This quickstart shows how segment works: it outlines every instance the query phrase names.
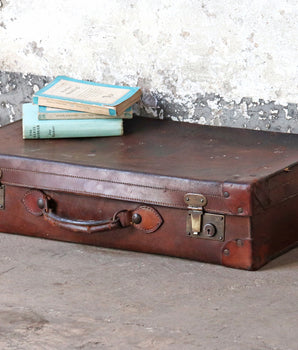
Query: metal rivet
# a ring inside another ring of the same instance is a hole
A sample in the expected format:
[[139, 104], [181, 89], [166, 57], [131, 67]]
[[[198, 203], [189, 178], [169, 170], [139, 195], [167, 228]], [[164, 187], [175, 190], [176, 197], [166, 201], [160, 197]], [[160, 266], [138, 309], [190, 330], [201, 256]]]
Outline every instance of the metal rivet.
[[40, 197], [37, 201], [37, 204], [40, 209], [44, 209], [45, 205], [44, 200], [41, 198]]
[[0, 209], [3, 209], [4, 207], [1, 203], [0, 205]]
[[239, 207], [238, 209], [238, 213], [243, 213], [243, 208]]
[[229, 192], [225, 191], [224, 194], [223, 194], [225, 198], [228, 198], [230, 196]]
[[239, 247], [243, 246], [243, 241], [241, 239], [237, 239], [236, 242], [237, 246]]
[[141, 223], [142, 219], [141, 215], [137, 213], [134, 213], [132, 216], [132, 221], [134, 224], [138, 224]]
[[224, 249], [223, 254], [226, 256], [228, 256], [230, 253], [229, 249]]
[[223, 236], [219, 236], [219, 240], [223, 240]]
[[204, 204], [205, 200], [203, 198], [200, 200], [202, 204], [203, 202]]

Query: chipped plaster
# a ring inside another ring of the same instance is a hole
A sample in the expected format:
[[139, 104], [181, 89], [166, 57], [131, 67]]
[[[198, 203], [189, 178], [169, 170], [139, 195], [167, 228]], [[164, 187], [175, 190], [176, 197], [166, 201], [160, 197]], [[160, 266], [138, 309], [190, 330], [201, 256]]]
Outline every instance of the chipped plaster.
[[48, 82], [51, 80], [49, 77], [45, 77], [28, 74], [17, 73], [1, 72], [0, 70], [0, 126], [7, 124], [7, 123], [12, 122], [21, 118], [21, 107], [22, 103], [31, 102], [33, 93], [37, 91], [41, 88]]
[[0, 71], [28, 73], [41, 78], [65, 74], [73, 77], [114, 84], [138, 85], [144, 90], [143, 103], [139, 111], [145, 115], [217, 125], [234, 126], [289, 132], [297, 132], [298, 75], [298, 8], [295, 0], [267, 0], [235, 1], [198, 0], [179, 1], [113, 0], [108, 2], [101, 0], [87, 0], [83, 2], [74, 0], [43, 2], [42, 7], [37, 0], [1, 1], [0, 14]]

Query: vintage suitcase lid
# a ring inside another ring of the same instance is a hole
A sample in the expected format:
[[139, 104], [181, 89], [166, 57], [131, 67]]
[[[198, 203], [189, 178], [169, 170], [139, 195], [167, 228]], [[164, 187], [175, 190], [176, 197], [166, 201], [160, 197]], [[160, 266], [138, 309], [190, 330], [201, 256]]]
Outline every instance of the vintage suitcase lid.
[[233, 128], [205, 126], [178, 122], [135, 117], [131, 120], [125, 120], [125, 135], [116, 137], [68, 139], [22, 140], [21, 120], [0, 128], [0, 167], [2, 175], [1, 183], [34, 188], [63, 191], [180, 208], [187, 208], [184, 198], [187, 193], [203, 194], [207, 199], [206, 211], [236, 215], [251, 215], [254, 206], [264, 207], [272, 205], [298, 193], [297, 177], [298, 163], [298, 135], [246, 130]]

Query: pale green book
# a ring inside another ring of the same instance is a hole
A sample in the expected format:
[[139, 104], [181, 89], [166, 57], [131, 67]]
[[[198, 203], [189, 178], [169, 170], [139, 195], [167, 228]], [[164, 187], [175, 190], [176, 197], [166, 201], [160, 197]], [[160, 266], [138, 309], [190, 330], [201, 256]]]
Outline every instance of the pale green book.
[[60, 138], [73, 138], [88, 137], [111, 136], [118, 136], [123, 134], [123, 119], [88, 119], [66, 120], [38, 120], [38, 106], [29, 103], [23, 104], [23, 119], [22, 123], [23, 129], [23, 139], [37, 139]]

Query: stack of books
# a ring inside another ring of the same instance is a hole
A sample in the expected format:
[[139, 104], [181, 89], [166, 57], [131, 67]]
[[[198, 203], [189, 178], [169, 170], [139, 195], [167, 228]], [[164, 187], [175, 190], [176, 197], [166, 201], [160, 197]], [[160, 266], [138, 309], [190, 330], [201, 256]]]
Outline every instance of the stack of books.
[[108, 136], [118, 136], [123, 134], [123, 119], [129, 119], [133, 117], [132, 109], [132, 105], [140, 99], [141, 95], [141, 90], [137, 87], [119, 86], [95, 83], [88, 81], [74, 79], [64, 76], [58, 76], [56, 79], [34, 94], [32, 103], [23, 104], [23, 139], [57, 138], [89, 137]]

